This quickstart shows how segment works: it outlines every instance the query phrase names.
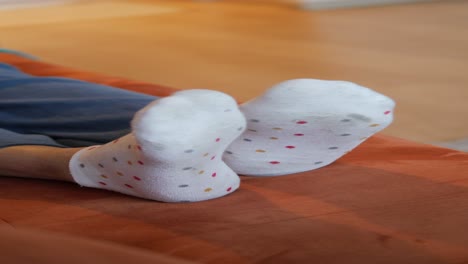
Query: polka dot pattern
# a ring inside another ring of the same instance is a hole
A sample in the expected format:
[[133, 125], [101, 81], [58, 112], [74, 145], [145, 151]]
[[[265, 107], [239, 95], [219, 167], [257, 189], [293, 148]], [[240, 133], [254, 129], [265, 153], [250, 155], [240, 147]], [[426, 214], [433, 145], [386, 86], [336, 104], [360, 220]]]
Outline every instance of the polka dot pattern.
[[[234, 152], [235, 156], [224, 155], [225, 162], [239, 174], [258, 176], [276, 175], [282, 175], [300, 170], [314, 169], [330, 163], [342, 156], [345, 152], [360, 144], [359, 138], [374, 133], [387, 125], [392, 109], [392, 102], [368, 89], [350, 83], [348, 90], [340, 87], [349, 85], [345, 82], [334, 85], [332, 81], [323, 82], [324, 89], [312, 86], [320, 86], [322, 81], [303, 79], [286, 81], [292, 85], [280, 84], [267, 92], [265, 96], [257, 98], [247, 104], [242, 105], [242, 109], [249, 121], [247, 132], [230, 146], [230, 150]], [[309, 103], [306, 99], [307, 95], [313, 98]], [[252, 119], [260, 120], [256, 124], [252, 123]], [[329, 87], [331, 92], [326, 92]]]
[[[151, 131], [158, 140], [157, 142], [147, 138], [141, 129], [145, 129], [144, 125], [140, 126], [134, 126], [135, 130], [130, 134], [102, 146], [102, 151], [85, 151], [99, 147], [90, 147], [78, 153], [73, 166], [75, 172], [74, 179], [83, 186], [96, 187], [155, 200], [162, 199], [167, 202], [196, 201], [210, 199], [226, 195], [226, 190], [233, 191], [238, 184], [239, 179], [221, 160], [221, 154], [233, 153], [224, 149], [236, 137], [245, 129], [245, 119], [240, 112], [236, 111], [232, 108], [216, 109], [219, 120], [210, 120], [205, 107], [200, 109], [200, 115], [191, 116], [185, 123], [199, 121], [202, 128], [205, 123], [206, 133], [188, 133], [183, 140], [177, 141], [177, 135], [183, 127], [174, 128], [174, 133], [169, 133], [167, 137], [158, 137], [157, 122], [151, 126]], [[199, 110], [190, 108], [190, 114]], [[161, 131], [167, 131], [171, 128], [164, 127]], [[232, 100], [232, 106], [237, 107], [236, 103]], [[176, 115], [183, 120], [184, 116]], [[224, 114], [224, 110], [232, 113]], [[253, 124], [260, 120], [252, 120]]]

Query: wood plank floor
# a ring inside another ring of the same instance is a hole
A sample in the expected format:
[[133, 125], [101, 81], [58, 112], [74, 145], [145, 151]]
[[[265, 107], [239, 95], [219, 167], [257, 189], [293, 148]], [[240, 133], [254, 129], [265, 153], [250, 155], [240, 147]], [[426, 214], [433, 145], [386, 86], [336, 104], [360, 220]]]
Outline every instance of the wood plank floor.
[[17, 49], [34, 54], [48, 61], [88, 70], [183, 88], [208, 88], [224, 91], [242, 100], [261, 94], [269, 86], [286, 79], [306, 77], [311, 78], [349, 80], [374, 89], [395, 99], [398, 105], [395, 123], [384, 133], [421, 142], [455, 140], [468, 136], [468, 1], [452, 1], [324, 11], [307, 11], [296, 9], [289, 5], [279, 5], [245, 1], [151, 1], [147, 0], [115, 1], [83, 1], [73, 4], [26, 10], [0, 11], [0, 47]]

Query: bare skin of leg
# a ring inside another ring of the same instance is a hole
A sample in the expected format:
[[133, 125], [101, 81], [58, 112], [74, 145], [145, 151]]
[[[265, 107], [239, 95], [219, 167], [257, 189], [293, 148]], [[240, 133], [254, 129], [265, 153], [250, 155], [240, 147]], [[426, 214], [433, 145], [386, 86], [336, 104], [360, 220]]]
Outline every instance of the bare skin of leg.
[[27, 145], [15, 146], [0, 148], [0, 176], [7, 176], [40, 179], [56, 180], [74, 182], [69, 170], [68, 164], [72, 156], [83, 148], [62, 148], [45, 146]]

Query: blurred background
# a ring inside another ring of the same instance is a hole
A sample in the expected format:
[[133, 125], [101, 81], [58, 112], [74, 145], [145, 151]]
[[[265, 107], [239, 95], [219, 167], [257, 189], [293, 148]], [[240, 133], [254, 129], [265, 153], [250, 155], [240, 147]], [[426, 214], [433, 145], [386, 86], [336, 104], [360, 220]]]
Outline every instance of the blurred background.
[[0, 48], [16, 49], [34, 55], [45, 61], [86, 70], [181, 88], [206, 88], [224, 91], [243, 101], [258, 95], [275, 83], [292, 78], [309, 78], [347, 80], [369, 87], [393, 98], [397, 103], [396, 119], [392, 126], [384, 130], [385, 134], [425, 143], [435, 144], [468, 151], [468, 1], [342, 0], [235, 0], [204, 1], [178, 0], [85, 0], [81, 1], [37, 0], [0, 0]]

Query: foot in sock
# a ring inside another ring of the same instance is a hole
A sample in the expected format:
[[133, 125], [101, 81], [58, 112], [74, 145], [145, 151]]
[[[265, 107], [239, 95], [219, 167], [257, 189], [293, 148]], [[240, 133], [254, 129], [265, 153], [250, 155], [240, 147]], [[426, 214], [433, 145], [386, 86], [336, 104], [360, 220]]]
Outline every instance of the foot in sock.
[[222, 93], [208, 90], [187, 90], [155, 101], [137, 113], [132, 122], [132, 133], [105, 145], [86, 148], [74, 155], [70, 162], [70, 171], [76, 182], [83, 186], [105, 189], [148, 199], [167, 202], [192, 202], [217, 198], [231, 193], [239, 187], [239, 177], [220, 158], [228, 145], [244, 131], [245, 119], [232, 98]]
[[241, 110], [247, 119], [247, 130], [228, 147], [223, 157], [224, 161], [238, 174], [256, 176], [277, 176], [316, 169], [328, 165], [353, 149], [366, 139], [389, 125], [392, 121], [394, 102], [389, 98], [367, 88], [352, 83], [340, 81], [327, 81], [308, 79], [299, 79], [283, 82], [273, 87], [263, 95], [240, 106]]

